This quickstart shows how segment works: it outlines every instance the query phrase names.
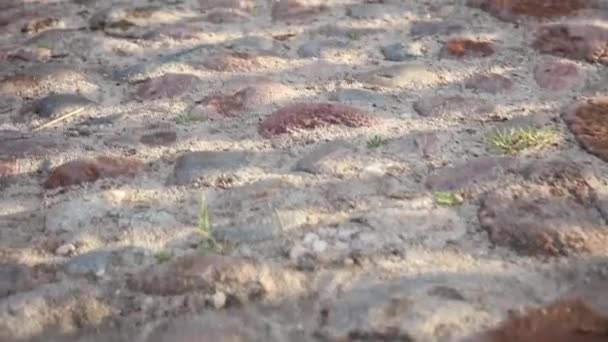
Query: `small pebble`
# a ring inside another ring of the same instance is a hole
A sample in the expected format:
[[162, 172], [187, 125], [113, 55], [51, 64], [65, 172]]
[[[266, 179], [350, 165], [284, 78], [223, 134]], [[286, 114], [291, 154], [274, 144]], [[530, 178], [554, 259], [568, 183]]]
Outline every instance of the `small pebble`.
[[316, 253], [320, 253], [324, 252], [327, 248], [328, 246], [327, 242], [322, 240], [318, 240], [314, 242], [312, 247], [313, 249]]
[[221, 309], [225, 307], [227, 298], [225, 294], [223, 292], [219, 291], [214, 294], [212, 298], [214, 306], [217, 309]]
[[55, 254], [62, 256], [66, 256], [72, 254], [76, 249], [76, 247], [72, 244], [68, 243], [60, 246], [56, 249]]

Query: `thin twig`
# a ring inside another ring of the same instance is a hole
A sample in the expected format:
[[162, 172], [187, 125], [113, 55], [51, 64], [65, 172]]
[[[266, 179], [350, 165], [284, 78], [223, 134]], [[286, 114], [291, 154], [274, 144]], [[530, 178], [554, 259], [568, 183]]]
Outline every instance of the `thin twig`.
[[58, 122], [62, 121], [83, 111], [86, 107], [81, 107], [81, 108], [65, 114], [55, 119], [50, 121], [45, 124], [34, 129], [33, 131], [37, 131], [42, 129], [53, 125]]

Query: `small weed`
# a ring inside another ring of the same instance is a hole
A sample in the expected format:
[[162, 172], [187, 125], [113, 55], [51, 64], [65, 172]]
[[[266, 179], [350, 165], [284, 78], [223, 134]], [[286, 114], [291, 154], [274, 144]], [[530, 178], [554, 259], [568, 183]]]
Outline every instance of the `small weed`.
[[384, 138], [378, 135], [374, 135], [369, 139], [367, 143], [367, 147], [371, 149], [376, 148], [377, 148], [386, 144], [388, 142]]
[[359, 40], [361, 37], [360, 33], [356, 32], [348, 32], [347, 36], [348, 36], [349, 39], [354, 40]]
[[203, 239], [201, 245], [204, 249], [209, 250], [220, 250], [221, 247], [214, 238], [213, 235], [212, 228], [210, 223], [208, 206], [206, 199], [203, 194], [201, 197], [201, 202], [199, 214], [199, 218], [198, 231]]
[[158, 264], [161, 264], [166, 262], [170, 260], [173, 256], [171, 253], [165, 251], [161, 251], [154, 254], [154, 256]]
[[558, 133], [552, 130], [531, 128], [521, 128], [519, 129], [504, 130], [491, 133], [486, 139], [487, 143], [494, 148], [506, 154], [515, 154], [527, 149], [534, 148], [538, 148], [552, 144], [557, 141], [559, 136]]
[[199, 122], [203, 119], [192, 114], [181, 114], [175, 118], [175, 122], [179, 125], [187, 125], [195, 122]]
[[457, 193], [447, 192], [436, 192], [433, 194], [435, 202], [439, 205], [446, 206], [457, 206], [463, 203], [465, 201], [464, 200], [461, 195]]

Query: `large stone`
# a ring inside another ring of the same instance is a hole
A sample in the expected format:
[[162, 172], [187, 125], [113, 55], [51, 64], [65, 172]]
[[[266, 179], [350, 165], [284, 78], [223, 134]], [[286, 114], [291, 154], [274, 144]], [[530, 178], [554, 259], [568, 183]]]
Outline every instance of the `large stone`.
[[424, 98], [415, 102], [413, 105], [414, 110], [420, 115], [426, 117], [434, 117], [469, 118], [488, 117], [494, 110], [494, 105], [483, 99], [470, 97], [465, 97], [458, 95], [449, 96], [437, 95], [428, 98]]
[[79, 159], [68, 162], [55, 168], [43, 185], [47, 188], [51, 188], [64, 187], [86, 183], [94, 182], [100, 179], [124, 177], [132, 177], [146, 170], [148, 168], [141, 160], [115, 157], [101, 156], [93, 159]]
[[416, 21], [411, 24], [410, 29], [410, 35], [417, 37], [423, 37], [433, 35], [447, 35], [457, 33], [459, 33], [464, 30], [464, 26], [458, 23], [447, 21]]
[[231, 52], [222, 52], [214, 54], [209, 57], [202, 62], [202, 65], [206, 68], [216, 71], [229, 72], [252, 72], [256, 70], [270, 69], [279, 67], [287, 63], [282, 58], [275, 56], [266, 54], [245, 52], [229, 51]]
[[387, 61], [400, 62], [409, 60], [413, 59], [417, 56], [409, 51], [405, 45], [400, 43], [396, 43], [381, 47], [381, 51]]
[[608, 163], [608, 98], [596, 98], [586, 102], [577, 104], [572, 107], [565, 110], [563, 114], [563, 118], [574, 135], [583, 148]]
[[441, 81], [439, 75], [433, 70], [421, 63], [409, 63], [406, 64], [383, 67], [357, 75], [356, 79], [363, 83], [379, 86], [388, 87], [426, 88], [437, 86]]
[[573, 15], [579, 10], [596, 7], [598, 3], [596, 0], [513, 0], [506, 1], [502, 0], [469, 0], [468, 3], [469, 6], [477, 7], [505, 21], [515, 21], [524, 17], [547, 18], [552, 18], [564, 16]]
[[321, 3], [323, 2], [312, 0], [278, 0], [272, 5], [271, 16], [274, 21], [297, 22], [307, 21], [313, 18], [328, 8]]
[[0, 130], [0, 155], [4, 158], [12, 158], [39, 157], [66, 148], [67, 142], [48, 135], [32, 135], [14, 131]]
[[437, 191], [454, 191], [477, 184], [481, 182], [498, 178], [499, 174], [510, 168], [515, 166], [515, 159], [511, 157], [480, 157], [451, 167], [447, 167], [439, 170], [433, 174], [427, 177], [426, 184], [430, 189]]
[[52, 94], [36, 101], [30, 106], [26, 110], [30, 109], [39, 116], [47, 118], [54, 118], [75, 110], [82, 108], [87, 108], [94, 105], [94, 102], [80, 95], [74, 94]]
[[608, 290], [608, 285], [605, 281], [594, 284], [587, 289], [577, 289], [550, 303], [541, 307], [527, 308], [523, 313], [510, 317], [495, 327], [470, 337], [462, 342], [499, 342], [522, 341], [557, 342], [599, 342], [606, 339], [606, 322], [608, 322], [608, 302], [603, 294]]
[[128, 284], [130, 289], [148, 294], [159, 295], [179, 295], [194, 291], [202, 291], [210, 294], [221, 291], [244, 302], [264, 297], [272, 299], [281, 297], [290, 293], [297, 293], [306, 288], [303, 277], [297, 272], [289, 271], [273, 265], [256, 262], [248, 259], [211, 254], [194, 253], [177, 258], [161, 265], [156, 265], [140, 272], [129, 279]]
[[135, 92], [138, 98], [144, 100], [149, 100], [163, 98], [171, 98], [180, 96], [190, 91], [192, 91], [199, 81], [198, 77], [188, 74], [169, 73], [162, 76], [146, 80], [140, 85], [138, 87]]
[[468, 79], [465, 83], [465, 88], [473, 90], [477, 92], [495, 94], [508, 91], [513, 87], [513, 81], [510, 79], [502, 75], [494, 73], [490, 73], [488, 74], [479, 74], [475, 75]]
[[304, 58], [317, 57], [322, 57], [322, 55], [326, 50], [333, 49], [344, 49], [347, 45], [346, 43], [339, 40], [333, 39], [327, 39], [323, 40], [315, 40], [307, 42], [303, 44], [298, 48], [297, 52], [299, 56]]
[[27, 291], [50, 281], [54, 279], [54, 274], [40, 267], [30, 267], [23, 265], [10, 263], [0, 264], [0, 298], [12, 295], [20, 292]]
[[95, 251], [74, 257], [65, 265], [65, 272], [70, 275], [75, 276], [86, 276], [90, 275], [99, 277], [104, 276], [113, 259], [113, 255], [112, 252], [106, 251]]
[[79, 71], [66, 66], [56, 65], [40, 65], [42, 66], [31, 67], [0, 79], [0, 92], [26, 97], [27, 96], [34, 97], [48, 94], [52, 92], [58, 92], [77, 93], [83, 90], [93, 90], [98, 89], [96, 85], [92, 84], [86, 75]]
[[188, 152], [179, 157], [175, 163], [173, 174], [169, 181], [170, 184], [185, 185], [206, 176], [216, 173], [235, 171], [246, 164], [248, 159], [248, 154], [243, 152], [235, 152], [223, 151], [219, 152], [213, 151], [204, 151], [202, 152]]
[[266, 106], [280, 103], [296, 97], [296, 91], [290, 87], [272, 79], [264, 78], [254, 78], [252, 79], [238, 79], [233, 84], [229, 85], [221, 92], [213, 93], [202, 100], [200, 105], [194, 107], [195, 112], [205, 117], [225, 117], [238, 116], [243, 113], [248, 111], [259, 110]]
[[353, 153], [344, 142], [330, 142], [317, 148], [299, 160], [295, 166], [294, 170], [316, 174], [327, 174], [339, 176], [344, 174], [346, 169], [352, 166], [344, 159]]
[[547, 24], [540, 27], [536, 33], [536, 37], [533, 43], [534, 48], [543, 53], [571, 59], [608, 64], [608, 29], [600, 26], [572, 23]]
[[558, 60], [556, 61], [548, 61], [538, 64], [534, 69], [534, 78], [536, 82], [541, 88], [553, 91], [566, 91], [574, 89], [583, 84], [584, 74], [574, 62]]
[[605, 253], [608, 249], [608, 228], [604, 223], [602, 215], [598, 208], [597, 198], [589, 184], [591, 176], [578, 165], [562, 161], [552, 161], [528, 166], [521, 171], [527, 181], [526, 186], [513, 186], [493, 191], [485, 195], [478, 213], [481, 226], [488, 231], [490, 240], [497, 245], [507, 247], [519, 253], [529, 255], [567, 255], [577, 253]]
[[32, 341], [53, 331], [60, 331], [65, 332], [92, 328], [101, 324], [118, 313], [109, 304], [100, 290], [91, 286], [85, 282], [72, 282], [61, 284], [51, 284], [39, 287], [32, 291], [19, 293], [0, 303], [0, 341]]
[[282, 108], [276, 111], [259, 124], [258, 132], [264, 137], [269, 138], [275, 135], [285, 134], [301, 130], [308, 130], [330, 125], [343, 125], [349, 127], [356, 127], [371, 126], [377, 121], [366, 112], [357, 108], [345, 105], [332, 103], [296, 103]]

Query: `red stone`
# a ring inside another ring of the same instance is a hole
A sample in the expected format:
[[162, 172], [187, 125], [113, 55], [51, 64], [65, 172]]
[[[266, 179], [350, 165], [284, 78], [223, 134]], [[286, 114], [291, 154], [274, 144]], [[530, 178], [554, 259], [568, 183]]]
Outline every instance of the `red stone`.
[[148, 168], [141, 160], [115, 157], [101, 156], [93, 159], [82, 159], [71, 161], [57, 167], [43, 184], [45, 188], [51, 188], [64, 187], [86, 183], [94, 182], [100, 179], [109, 178], [115, 178], [123, 176], [134, 176]]
[[590, 153], [595, 155], [608, 163], [608, 98], [600, 98], [591, 100], [585, 103], [580, 104], [573, 109], [565, 112], [563, 118], [580, 144]]
[[3, 178], [10, 177], [16, 175], [17, 171], [17, 163], [14, 161], [4, 161], [0, 160], [0, 179]]
[[341, 104], [327, 103], [296, 103], [282, 108], [274, 112], [270, 116], [260, 123], [258, 131], [264, 137], [268, 138], [272, 136], [289, 133], [300, 130], [308, 130], [323, 126], [334, 125], [344, 125], [350, 127], [360, 127], [373, 125], [376, 121], [366, 112], [357, 108]]
[[549, 62], [545, 62], [538, 65], [534, 68], [534, 77], [537, 84], [542, 88], [554, 91], [561, 91], [573, 89], [578, 85], [582, 83], [583, 76], [580, 71], [577, 65], [574, 63], [566, 61], [551, 61]]
[[574, 291], [544, 307], [529, 309], [522, 314], [507, 319], [497, 327], [462, 341], [463, 342], [512, 342], [516, 341], [529, 342], [599, 342], [607, 341], [608, 331], [608, 303], [605, 299], [605, 294], [608, 289], [605, 283], [598, 282], [598, 285], [593, 285], [591, 290], [583, 290], [580, 295]]
[[590, 62], [596, 62], [608, 64], [608, 29], [599, 26], [578, 24], [549, 24], [543, 26], [538, 29], [533, 45], [539, 52], [558, 56], [576, 60], [584, 60]]
[[487, 57], [493, 55], [495, 52], [492, 42], [482, 41], [473, 40], [464, 38], [456, 38], [449, 40], [442, 50], [440, 54], [442, 57], [447, 56], [451, 56], [460, 58], [465, 57]]
[[503, 20], [512, 21], [516, 19], [520, 16], [526, 16], [540, 18], [551, 18], [571, 15], [577, 11], [583, 9], [591, 8], [597, 6], [597, 1], [593, 0], [469, 0], [469, 6], [478, 7], [487, 12]]

